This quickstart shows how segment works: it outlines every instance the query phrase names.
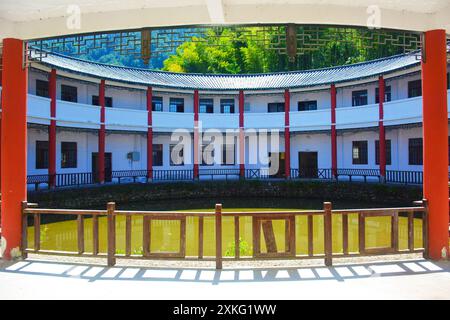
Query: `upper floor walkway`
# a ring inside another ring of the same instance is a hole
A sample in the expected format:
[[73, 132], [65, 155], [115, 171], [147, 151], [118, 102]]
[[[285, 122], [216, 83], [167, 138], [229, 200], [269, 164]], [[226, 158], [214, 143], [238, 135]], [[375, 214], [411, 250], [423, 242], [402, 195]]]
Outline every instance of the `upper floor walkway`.
[[[94, 129], [100, 128], [100, 107], [86, 104], [57, 100], [56, 117], [57, 126]], [[422, 97], [406, 98], [384, 103], [384, 126], [391, 126], [422, 122]], [[336, 108], [336, 129], [351, 129], [373, 127], [378, 126], [379, 118], [379, 104], [370, 104], [365, 106]], [[106, 108], [105, 113], [105, 124], [107, 130], [137, 131], [146, 132], [148, 128], [147, 111], [120, 107]], [[331, 114], [330, 109], [307, 111], [289, 111], [290, 131], [297, 132], [325, 131], [330, 129], [331, 123]], [[184, 129], [192, 131], [194, 126], [194, 112], [153, 112], [153, 131], [168, 132], [178, 129]], [[281, 112], [249, 112], [244, 114], [244, 129], [285, 129], [285, 114]], [[239, 128], [239, 114], [209, 113], [199, 113], [199, 120], [203, 129], [216, 129], [223, 130]], [[29, 94], [28, 99], [28, 122], [38, 124], [49, 125], [51, 120], [50, 111], [50, 99]], [[450, 101], [450, 89], [446, 93]]]

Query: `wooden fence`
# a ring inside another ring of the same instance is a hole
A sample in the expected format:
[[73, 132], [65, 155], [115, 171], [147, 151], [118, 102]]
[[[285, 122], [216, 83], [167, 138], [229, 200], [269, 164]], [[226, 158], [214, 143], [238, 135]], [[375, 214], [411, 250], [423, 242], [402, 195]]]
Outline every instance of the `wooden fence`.
[[[22, 253], [24, 259], [30, 253], [101, 257], [106, 257], [108, 266], [114, 266], [117, 258], [140, 259], [177, 259], [215, 261], [217, 269], [222, 269], [222, 260], [283, 259], [307, 259], [315, 258], [324, 259], [325, 265], [331, 266], [333, 258], [416, 252], [423, 252], [427, 257], [427, 227], [428, 216], [427, 201], [423, 200], [420, 205], [412, 207], [333, 210], [331, 202], [325, 202], [322, 210], [272, 212], [274, 211], [256, 212], [222, 212], [222, 204], [217, 204], [214, 212], [176, 212], [116, 210], [114, 202], [108, 203], [106, 210], [70, 210], [37, 208], [36, 205], [23, 202], [22, 207], [23, 216]], [[69, 252], [54, 250], [42, 250], [40, 246], [41, 215], [63, 215], [76, 217], [77, 225], [77, 251]], [[179, 252], [154, 252], [150, 250], [152, 220], [170, 220], [179, 222]], [[390, 246], [385, 247], [368, 248], [366, 242], [366, 219], [375, 217], [390, 217]], [[252, 223], [253, 252], [251, 256], [240, 256], [240, 219], [250, 216]], [[222, 221], [223, 217], [232, 217], [234, 225], [234, 257], [222, 256]], [[186, 256], [186, 220], [189, 216], [198, 219], [197, 256]], [[299, 255], [296, 249], [296, 218], [302, 216], [307, 218], [307, 254]], [[204, 257], [205, 233], [204, 220], [208, 217], [215, 220], [215, 256]], [[132, 253], [132, 217], [140, 217], [143, 223], [142, 244], [143, 251], [138, 254]], [[314, 252], [314, 234], [319, 231], [314, 228], [313, 219], [317, 216], [323, 216], [324, 253], [318, 254]], [[125, 217], [125, 253], [119, 254], [116, 249], [116, 219], [119, 215]], [[332, 221], [341, 215], [342, 239], [342, 252], [333, 252], [332, 243]], [[349, 248], [349, 216], [355, 214], [358, 218], [358, 250], [352, 253]], [[271, 223], [276, 220], [283, 220], [285, 224], [285, 243], [283, 252], [278, 251]], [[107, 253], [99, 253], [99, 219], [102, 215], [107, 218]], [[407, 249], [399, 249], [399, 216], [407, 216]], [[92, 252], [85, 252], [85, 217], [92, 217]], [[416, 249], [414, 242], [414, 221], [417, 217], [422, 219], [422, 245]], [[27, 244], [27, 232], [29, 217], [32, 217], [34, 232], [34, 245], [30, 249]], [[266, 251], [261, 249], [261, 240], [265, 240]]]

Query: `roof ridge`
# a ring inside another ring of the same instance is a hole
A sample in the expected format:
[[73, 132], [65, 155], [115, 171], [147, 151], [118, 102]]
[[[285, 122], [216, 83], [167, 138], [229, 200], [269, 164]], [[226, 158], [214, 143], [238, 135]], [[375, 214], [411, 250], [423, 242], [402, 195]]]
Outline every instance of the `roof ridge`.
[[173, 75], [205, 76], [219, 78], [228, 77], [232, 78], [247, 77], [277, 76], [278, 75], [301, 74], [306, 74], [321, 71], [329, 71], [336, 70], [364, 65], [368, 65], [379, 62], [397, 59], [403, 57], [407, 57], [418, 53], [421, 51], [414, 51], [410, 53], [403, 53], [382, 58], [337, 66], [303, 70], [285, 71], [261, 73], [238, 74], [212, 73], [187, 73], [167, 71], [152, 69], [147, 69], [143, 68], [122, 66], [87, 60], [76, 57], [72, 57], [67, 55], [33, 47], [33, 50], [45, 52], [47, 56], [52, 55], [65, 59], [79, 61], [88, 64], [121, 69], [139, 71], [150, 73], [155, 73]]

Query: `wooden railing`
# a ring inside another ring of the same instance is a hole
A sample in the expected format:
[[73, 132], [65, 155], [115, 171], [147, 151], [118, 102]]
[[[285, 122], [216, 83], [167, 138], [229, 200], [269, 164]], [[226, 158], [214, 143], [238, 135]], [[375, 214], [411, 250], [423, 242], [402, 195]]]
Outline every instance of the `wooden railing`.
[[59, 187], [76, 186], [92, 184], [96, 181], [93, 180], [93, 174], [90, 172], [86, 172], [84, 173], [70, 173], [56, 174], [56, 186]]
[[240, 177], [240, 169], [226, 168], [222, 168], [224, 169], [200, 169], [199, 171], [199, 175], [200, 177], [205, 176], [203, 177], [208, 177], [212, 180], [216, 179], [215, 178], [228, 180], [229, 177], [233, 177], [238, 178]]
[[135, 183], [137, 178], [147, 178], [150, 172], [146, 170], [123, 170], [119, 171], [112, 171], [112, 179], [117, 179], [118, 183], [120, 184], [122, 180], [122, 179], [127, 178], [132, 179], [134, 184]]
[[365, 183], [366, 181], [367, 183], [367, 177], [374, 177], [378, 179], [379, 182], [381, 178], [380, 171], [377, 169], [355, 169], [351, 168], [353, 169], [337, 169], [337, 177], [339, 180], [339, 176], [347, 176], [351, 182], [353, 177], [362, 177]]
[[422, 184], [423, 182], [423, 172], [421, 171], [397, 171], [387, 170], [386, 173], [386, 182], [400, 183], [405, 184]]
[[291, 169], [290, 174], [291, 179], [312, 179], [331, 180], [333, 178], [331, 169], [306, 168], [301, 168], [299, 169]]
[[[114, 266], [117, 258], [142, 259], [182, 259], [215, 261], [217, 269], [221, 269], [223, 260], [280, 259], [297, 259], [322, 258], [327, 266], [332, 265], [333, 258], [413, 252], [423, 252], [427, 257], [427, 220], [427, 203], [425, 199], [420, 206], [397, 208], [357, 209], [333, 210], [331, 202], [325, 202], [322, 210], [297, 211], [233, 212], [222, 211], [222, 204], [217, 204], [214, 212], [173, 212], [116, 210], [114, 202], [108, 203], [106, 210], [82, 210], [42, 209], [23, 202], [22, 207], [23, 216], [22, 253], [24, 259], [30, 253], [102, 257], [107, 257], [108, 266]], [[77, 224], [77, 250], [73, 252], [66, 252], [55, 250], [42, 250], [40, 245], [41, 215], [64, 215], [76, 218]], [[151, 228], [152, 221], [179, 221], [179, 250], [174, 252], [151, 251]], [[389, 234], [391, 241], [388, 247], [368, 248], [366, 242], [366, 220], [375, 217], [390, 217], [391, 225]], [[223, 218], [230, 218], [234, 226], [234, 255], [223, 257], [222, 246]], [[253, 251], [245, 256], [241, 256], [240, 220], [246, 218], [251, 218]], [[297, 254], [296, 243], [299, 239], [296, 234], [296, 221], [297, 217], [306, 217], [307, 225], [307, 254]], [[194, 244], [198, 250], [196, 256], [186, 256], [187, 220], [190, 216], [197, 220], [198, 226]], [[205, 219], [214, 219], [215, 249], [215, 256], [204, 257], [205, 233]], [[132, 254], [132, 235], [133, 231], [132, 218], [142, 218], [142, 252]], [[125, 253], [119, 254], [116, 249], [116, 217], [125, 217]], [[323, 253], [314, 252], [316, 231], [313, 221], [314, 217], [323, 217], [323, 237], [324, 248]], [[358, 247], [357, 252], [351, 252], [349, 242], [350, 226], [349, 215], [357, 215]], [[107, 253], [99, 253], [99, 219], [103, 215], [107, 220]], [[332, 249], [333, 235], [333, 220], [339, 217], [342, 235], [342, 250], [338, 253]], [[407, 216], [407, 250], [399, 249], [399, 216]], [[284, 250], [277, 244], [272, 223], [281, 220], [285, 222]], [[85, 217], [92, 217], [92, 252], [85, 252]], [[422, 218], [422, 246], [416, 248], [414, 244], [414, 221], [418, 218]], [[34, 231], [34, 245], [30, 249], [27, 244], [27, 234], [29, 218], [32, 218]], [[266, 251], [261, 249], [261, 240], [265, 240]]]

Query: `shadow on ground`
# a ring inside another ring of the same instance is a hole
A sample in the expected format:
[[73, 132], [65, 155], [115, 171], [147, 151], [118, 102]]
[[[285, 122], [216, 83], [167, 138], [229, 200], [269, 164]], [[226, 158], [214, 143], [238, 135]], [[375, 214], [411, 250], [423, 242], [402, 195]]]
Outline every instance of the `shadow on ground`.
[[329, 280], [342, 281], [373, 277], [396, 277], [408, 275], [415, 275], [437, 273], [450, 273], [450, 262], [433, 262], [421, 259], [403, 261], [350, 264], [328, 267], [314, 267], [264, 268], [227, 268], [223, 270], [216, 270], [208, 268], [170, 268], [117, 266], [111, 268], [95, 265], [35, 260], [28, 259], [24, 261], [19, 261], [0, 268], [0, 273], [6, 274], [11, 273], [16, 274], [85, 279], [90, 282], [106, 280], [129, 281], [157, 281], [192, 282], [218, 284], [222, 283], [239, 282], [304, 281], [314, 281]]

